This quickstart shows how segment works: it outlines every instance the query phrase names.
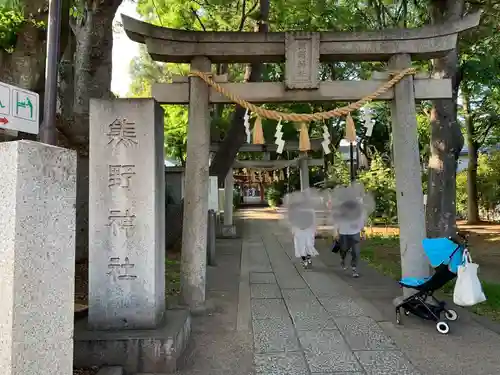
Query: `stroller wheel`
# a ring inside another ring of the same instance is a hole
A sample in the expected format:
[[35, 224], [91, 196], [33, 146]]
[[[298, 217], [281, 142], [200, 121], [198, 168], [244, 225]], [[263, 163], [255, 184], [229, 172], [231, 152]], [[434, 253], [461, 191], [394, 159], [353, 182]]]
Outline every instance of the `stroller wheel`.
[[445, 310], [445, 318], [450, 321], [456, 321], [458, 319], [458, 315], [456, 311], [449, 309], [451, 310]]
[[449, 325], [445, 322], [441, 322], [441, 321], [437, 323], [436, 326], [437, 331], [442, 334], [446, 334], [449, 333], [450, 330]]
[[397, 325], [401, 324], [401, 314], [399, 309], [396, 309], [396, 324], [399, 324]]

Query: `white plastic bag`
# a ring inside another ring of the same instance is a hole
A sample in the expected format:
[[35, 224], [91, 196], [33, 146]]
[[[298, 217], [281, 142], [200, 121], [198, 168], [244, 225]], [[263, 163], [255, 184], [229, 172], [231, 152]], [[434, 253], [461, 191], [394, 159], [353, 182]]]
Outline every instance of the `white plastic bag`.
[[485, 295], [484, 295], [480, 281], [478, 277], [478, 265], [472, 262], [469, 252], [466, 249], [463, 256], [464, 264], [458, 267], [458, 275], [454, 290], [453, 300], [456, 305], [463, 306], [472, 306], [485, 301], [486, 299]]

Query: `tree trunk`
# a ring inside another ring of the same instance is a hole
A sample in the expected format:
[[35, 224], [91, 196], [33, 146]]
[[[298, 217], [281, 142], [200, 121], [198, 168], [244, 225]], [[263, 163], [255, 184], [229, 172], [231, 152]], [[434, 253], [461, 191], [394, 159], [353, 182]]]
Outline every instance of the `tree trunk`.
[[[232, 118], [231, 126], [213, 160], [210, 167], [210, 175], [214, 175], [218, 177], [219, 185], [222, 186], [226, 176], [234, 161], [239, 149], [246, 139], [245, 130], [243, 124], [243, 118], [246, 111], [243, 107], [237, 106]], [[269, 15], [269, 0], [260, 0], [260, 14], [257, 32], [267, 33], [269, 29], [267, 23]], [[251, 64], [246, 74], [245, 81], [252, 82], [256, 82], [261, 80], [262, 71], [263, 65], [259, 63]]]
[[[45, 65], [46, 33], [27, 21], [18, 33], [16, 44], [12, 53], [0, 50], [0, 80], [6, 83], [15, 85], [22, 88], [35, 91], [39, 88], [42, 77], [44, 77]], [[24, 15], [25, 19], [31, 18], [39, 22], [46, 22], [48, 14], [48, 0], [31, 0], [24, 5]]]
[[[449, 99], [434, 100], [431, 112], [431, 132], [428, 189], [427, 208], [426, 213], [427, 235], [431, 237], [441, 237], [453, 235], [456, 230], [456, 167], [458, 158], [464, 142], [457, 119], [457, 96], [459, 84], [458, 47], [445, 57], [433, 60], [433, 74], [435, 78], [450, 78], [452, 82], [453, 98]], [[463, 13], [464, 5], [464, 0], [431, 0], [431, 8], [432, 22], [436, 24], [460, 19]]]
[[478, 201], [477, 178], [478, 154], [478, 149], [475, 137], [474, 123], [471, 112], [469, 95], [466, 90], [463, 89], [462, 98], [465, 122], [467, 133], [468, 154], [467, 185], [468, 196], [467, 197], [467, 206], [468, 210], [467, 221], [468, 224], [477, 224], [480, 220], [479, 216]]
[[112, 0], [104, 2], [97, 0], [88, 0], [85, 4], [83, 16], [73, 28], [76, 42], [74, 60], [74, 81], [67, 84], [74, 85], [74, 100], [72, 104], [73, 114], [72, 119], [64, 122], [63, 132], [69, 139], [71, 143], [70, 147], [76, 150], [78, 154], [77, 196], [76, 241], [76, 256], [78, 261], [88, 256], [88, 204], [89, 182], [89, 104], [90, 98], [97, 98], [110, 99], [114, 97], [111, 91], [113, 34], [112, 23], [117, 10], [123, 0]]
[[[239, 106], [237, 106], [232, 118], [231, 126], [211, 163], [210, 170], [210, 175], [218, 177], [219, 186], [223, 186], [227, 174], [233, 163], [239, 149], [246, 139], [245, 131], [243, 125], [243, 117], [245, 113], [245, 109]], [[169, 248], [174, 245], [182, 234], [183, 214], [183, 200], [181, 204], [172, 207], [167, 216], [172, 219], [168, 226], [168, 230], [166, 233], [166, 247]], [[260, 0], [260, 20], [257, 32], [268, 32], [268, 27], [267, 23], [269, 12], [269, 0]], [[261, 79], [262, 64], [253, 64], [247, 67], [245, 77], [245, 81], [255, 82]]]

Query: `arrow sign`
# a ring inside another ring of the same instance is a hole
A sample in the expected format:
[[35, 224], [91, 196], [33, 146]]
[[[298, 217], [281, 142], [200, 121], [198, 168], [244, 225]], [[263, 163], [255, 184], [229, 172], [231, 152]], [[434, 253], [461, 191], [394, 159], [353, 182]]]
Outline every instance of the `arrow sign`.
[[16, 114], [20, 113], [19, 112], [19, 108], [28, 108], [29, 110], [30, 116], [29, 116], [32, 120], [33, 116], [33, 105], [29, 97], [25, 97], [27, 98], [23, 101], [19, 101], [19, 99], [17, 99], [16, 108]]
[[1, 82], [0, 83], [0, 125], [2, 132], [7, 129], [14, 131], [19, 131], [34, 134], [38, 134], [39, 126], [39, 96], [37, 93], [30, 91]]

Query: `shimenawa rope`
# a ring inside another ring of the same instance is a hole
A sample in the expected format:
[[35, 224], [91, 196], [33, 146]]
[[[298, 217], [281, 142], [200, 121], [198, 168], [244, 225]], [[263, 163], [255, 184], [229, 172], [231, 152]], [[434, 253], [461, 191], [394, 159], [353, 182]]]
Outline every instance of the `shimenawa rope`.
[[286, 113], [278, 111], [266, 109], [248, 102], [235, 95], [220, 85], [211, 78], [212, 74], [194, 70], [189, 73], [189, 76], [195, 76], [200, 78], [210, 86], [233, 102], [236, 103], [261, 117], [278, 121], [280, 120], [284, 121], [303, 122], [319, 121], [329, 119], [335, 117], [345, 116], [353, 111], [357, 110], [386, 92], [407, 75], [413, 75], [418, 71], [414, 68], [408, 68], [398, 72], [395, 72], [393, 77], [388, 81], [382, 85], [373, 93], [364, 97], [357, 101], [346, 106], [328, 111], [309, 114]]

